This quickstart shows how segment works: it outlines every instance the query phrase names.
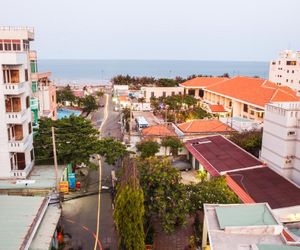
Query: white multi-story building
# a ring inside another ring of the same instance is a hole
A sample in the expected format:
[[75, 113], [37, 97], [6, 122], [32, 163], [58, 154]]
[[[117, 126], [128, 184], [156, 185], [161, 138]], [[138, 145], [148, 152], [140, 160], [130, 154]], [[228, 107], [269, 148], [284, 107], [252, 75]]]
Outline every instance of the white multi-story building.
[[30, 42], [34, 40], [34, 32], [33, 28], [21, 27], [0, 27], [0, 115], [0, 178], [26, 178], [34, 163], [33, 139], [32, 130], [32, 119], [30, 107], [31, 86], [30, 75], [30, 69], [29, 56]]
[[269, 74], [269, 80], [278, 84], [278, 85], [282, 85], [287, 86], [297, 91], [300, 91], [300, 51], [296, 52], [294, 52], [290, 50], [284, 50], [286, 51], [282, 51], [279, 55], [279, 59], [271, 61], [270, 65]]
[[142, 95], [143, 95], [146, 100], [146, 102], [150, 102], [150, 99], [154, 97], [158, 98], [161, 97], [165, 97], [175, 95], [179, 95], [184, 94], [184, 88], [182, 87], [142, 87], [141, 90]]
[[261, 155], [261, 160], [265, 161], [271, 168], [280, 174], [300, 185], [300, 113], [300, 102], [277, 102], [266, 105], [265, 114], [262, 146]]

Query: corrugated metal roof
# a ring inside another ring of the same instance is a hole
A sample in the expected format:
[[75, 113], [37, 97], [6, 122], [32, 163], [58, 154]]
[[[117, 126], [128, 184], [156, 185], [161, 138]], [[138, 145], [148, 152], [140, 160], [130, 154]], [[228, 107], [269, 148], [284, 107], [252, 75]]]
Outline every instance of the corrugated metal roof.
[[40, 210], [45, 204], [45, 197], [40, 197], [10, 196], [0, 196], [0, 249], [13, 250], [20, 249], [21, 246], [27, 244], [28, 238], [28, 234], [33, 228], [35, 226], [39, 216]]

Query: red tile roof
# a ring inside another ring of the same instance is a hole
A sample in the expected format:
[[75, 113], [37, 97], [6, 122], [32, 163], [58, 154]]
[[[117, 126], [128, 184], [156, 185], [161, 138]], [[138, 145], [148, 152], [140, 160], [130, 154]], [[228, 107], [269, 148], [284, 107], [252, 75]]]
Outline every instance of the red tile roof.
[[223, 105], [208, 105], [210, 110], [212, 113], [227, 112], [224, 107]]
[[176, 136], [176, 133], [168, 127], [164, 125], [156, 125], [146, 128], [142, 129], [142, 136], [155, 136], [159, 137], [172, 136]]
[[229, 78], [221, 77], [197, 77], [180, 84], [184, 87], [203, 87], [203, 88], [215, 83], [220, 82], [226, 80], [230, 79]]
[[218, 135], [216, 136], [212, 136], [190, 140], [185, 143], [187, 149], [205, 168], [212, 176], [217, 176], [227, 172], [256, 167], [261, 167], [262, 163], [256, 158], [245, 151], [233, 143], [222, 136]]
[[258, 78], [242, 77], [239, 76], [234, 78], [230, 79], [207, 86], [206, 91], [212, 92], [221, 95], [240, 100], [260, 107], [264, 107], [267, 103], [276, 101], [278, 102], [299, 101], [300, 98], [296, 96], [296, 92], [288, 87], [279, 86], [272, 82], [262, 79]]
[[230, 127], [220, 121], [216, 119], [212, 119], [208, 120], [195, 120], [188, 122], [179, 124], [178, 127], [183, 133], [216, 133], [229, 132], [233, 131]]
[[[249, 169], [228, 173], [231, 179], [251, 197], [256, 203], [263, 202], [268, 202], [271, 208], [273, 209], [292, 206], [300, 205], [300, 189], [295, 185], [266, 166], [261, 168]], [[238, 195], [240, 193], [229, 185]]]
[[126, 102], [128, 99], [128, 97], [126, 96], [119, 96], [118, 98], [120, 102]]

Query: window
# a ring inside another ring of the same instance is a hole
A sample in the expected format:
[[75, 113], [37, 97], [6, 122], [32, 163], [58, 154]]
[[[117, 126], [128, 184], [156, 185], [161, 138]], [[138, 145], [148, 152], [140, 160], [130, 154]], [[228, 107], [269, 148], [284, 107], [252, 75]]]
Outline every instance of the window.
[[26, 98], [26, 108], [29, 108], [30, 106], [30, 97], [28, 95]]
[[4, 40], [4, 47], [5, 51], [11, 51], [11, 40]]
[[33, 148], [30, 152], [30, 155], [31, 163], [34, 159], [34, 153]]
[[155, 97], [154, 92], [151, 92], [151, 98], [154, 98]]
[[288, 61], [287, 60], [286, 65], [292, 66], [295, 66], [296, 65], [296, 61]]
[[3, 44], [3, 40], [0, 40], [0, 51], [3, 51], [4, 48]]
[[28, 51], [29, 49], [29, 41], [27, 40], [23, 40], [23, 49], [24, 51]]
[[288, 82], [288, 79], [286, 79], [286, 82]]
[[182, 92], [180, 91], [177, 93], [180, 95], [182, 95]]
[[289, 136], [291, 136], [296, 135], [296, 131], [288, 131], [287, 134]]
[[20, 40], [12, 40], [12, 43], [13, 51], [20, 51], [21, 49], [21, 47]]
[[287, 70], [287, 73], [289, 73], [289, 70]]
[[52, 95], [52, 102], [54, 102], [54, 95]]
[[254, 111], [252, 109], [250, 112], [251, 115], [254, 115]]
[[273, 60], [272, 65], [276, 65], [276, 62], [274, 61]]
[[173, 90], [171, 94], [173, 97], [175, 94], [175, 92]]
[[245, 104], [243, 106], [243, 111], [247, 113], [248, 111], [248, 106], [249, 105]]
[[25, 81], [28, 81], [29, 78], [28, 73], [28, 69], [25, 69]]
[[281, 61], [278, 61], [279, 66], [281, 63]]
[[232, 107], [232, 101], [229, 101], [229, 107]]
[[294, 73], [294, 70], [292, 70], [292, 73]]
[[31, 134], [32, 132], [32, 125], [30, 121], [28, 124], [28, 133]]
[[166, 93], [167, 92], [163, 91], [163, 97], [166, 97]]
[[291, 80], [291, 83], [293, 83], [293, 80]]

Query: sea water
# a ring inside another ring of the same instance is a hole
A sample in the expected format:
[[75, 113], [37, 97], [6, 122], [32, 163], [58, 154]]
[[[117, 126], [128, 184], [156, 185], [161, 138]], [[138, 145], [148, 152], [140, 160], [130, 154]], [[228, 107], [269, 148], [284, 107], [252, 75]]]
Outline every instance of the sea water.
[[52, 78], [58, 83], [81, 84], [96, 84], [108, 82], [113, 77], [117, 75], [144, 76], [150, 76], [158, 78], [173, 78], [177, 76], [186, 77], [194, 74], [198, 75], [198, 74], [218, 76], [227, 73], [231, 76], [241, 75], [242, 76], [258, 76], [264, 78], [268, 77], [269, 62], [249, 62], [227, 61], [192, 61], [170, 60], [38, 60], [38, 70], [41, 72], [48, 71], [52, 71]]

